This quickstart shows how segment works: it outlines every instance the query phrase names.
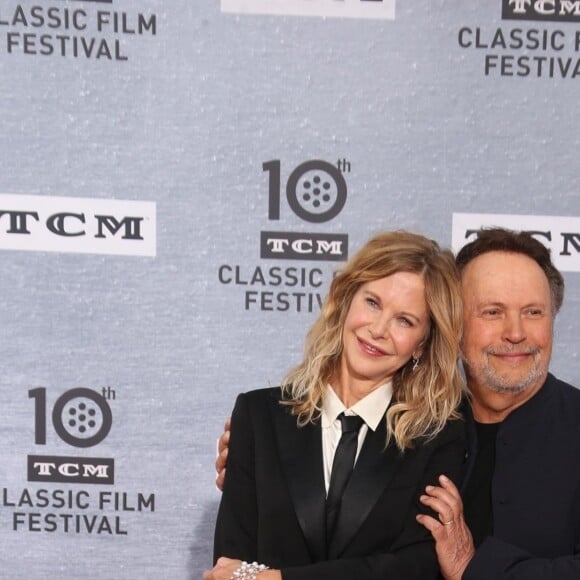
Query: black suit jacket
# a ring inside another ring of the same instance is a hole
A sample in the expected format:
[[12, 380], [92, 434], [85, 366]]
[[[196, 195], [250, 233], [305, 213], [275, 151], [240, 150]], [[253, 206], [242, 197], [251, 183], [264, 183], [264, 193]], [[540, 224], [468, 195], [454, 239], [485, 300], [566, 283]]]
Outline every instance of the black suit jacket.
[[[496, 459], [492, 485], [492, 499], [494, 526], [493, 534], [483, 541], [464, 573], [463, 580], [580, 580], [580, 391], [549, 374], [544, 386], [526, 403], [509, 414], [500, 426], [496, 441]], [[476, 431], [471, 428], [473, 420], [470, 411], [466, 409], [470, 446], [470, 460], [466, 465], [471, 465], [477, 451]]]
[[322, 453], [322, 436], [319, 422], [298, 429], [295, 416], [279, 403], [280, 388], [255, 391], [238, 396], [233, 414], [226, 480], [219, 511], [215, 534], [214, 557], [225, 556], [260, 562], [281, 570], [284, 580], [365, 580], [426, 580], [437, 578], [438, 570], [431, 534], [414, 520], [420, 509], [418, 498], [428, 483], [435, 483], [439, 474], [444, 473], [456, 480], [464, 455], [464, 424], [454, 420], [434, 439], [402, 454], [392, 444], [384, 448], [386, 433], [384, 420], [375, 432], [369, 430], [344, 496], [332, 544], [327, 553], [325, 533], [325, 493]]

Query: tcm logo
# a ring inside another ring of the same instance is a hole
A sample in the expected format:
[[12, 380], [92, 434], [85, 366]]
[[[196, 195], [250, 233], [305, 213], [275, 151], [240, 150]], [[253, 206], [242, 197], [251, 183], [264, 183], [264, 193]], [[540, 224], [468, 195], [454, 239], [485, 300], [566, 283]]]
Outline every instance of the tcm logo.
[[261, 258], [271, 258], [305, 260], [345, 261], [348, 256], [348, 236], [341, 234], [313, 234], [269, 232], [261, 232]]
[[[66, 391], [56, 400], [51, 410], [47, 408], [46, 388], [40, 387], [28, 391], [28, 397], [34, 401], [34, 441], [36, 445], [46, 446], [47, 436], [47, 417], [51, 416], [54, 433], [64, 442], [73, 447], [84, 448], [95, 446], [104, 440], [109, 433], [112, 425], [112, 412], [108, 401], [116, 398], [115, 390], [109, 387], [103, 388], [102, 393], [86, 388], [76, 388]], [[68, 457], [35, 455], [28, 455], [28, 481], [109, 484], [114, 483], [114, 460], [109, 458]]]
[[531, 20], [567, 21], [571, 22], [580, 21], [580, 0], [503, 0], [502, 9], [502, 19]]
[[98, 484], [114, 484], [114, 460], [109, 458], [89, 458], [30, 455], [28, 459], [28, 481], [43, 482]]
[[221, 0], [221, 11], [236, 13], [282, 15], [334, 17], [393, 20], [395, 16], [395, 0]]
[[18, 195], [0, 194], [0, 249], [124, 255], [156, 256], [156, 205], [151, 202]]
[[479, 229], [484, 228], [500, 227], [529, 233], [549, 248], [554, 265], [562, 272], [580, 272], [580, 217], [534, 216], [516, 215], [480, 214], [453, 214], [452, 241], [453, 250], [456, 252], [467, 243], [475, 238]]
[[[350, 162], [340, 159], [335, 166], [323, 160], [312, 160], [303, 163], [294, 168], [287, 179], [285, 190], [288, 207], [299, 219], [312, 224], [322, 224], [335, 218], [344, 208], [347, 198], [347, 186], [343, 173], [350, 171]], [[261, 232], [261, 258], [268, 259], [343, 261], [348, 258], [348, 236], [340, 234], [316, 233], [303, 233], [272, 231]], [[263, 170], [268, 173], [268, 218], [272, 221], [280, 221], [281, 209], [281, 163], [278, 159], [263, 164]]]

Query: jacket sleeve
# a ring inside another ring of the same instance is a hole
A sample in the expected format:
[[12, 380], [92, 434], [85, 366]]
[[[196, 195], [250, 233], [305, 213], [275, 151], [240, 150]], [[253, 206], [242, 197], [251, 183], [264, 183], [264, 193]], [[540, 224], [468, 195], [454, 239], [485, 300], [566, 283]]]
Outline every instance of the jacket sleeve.
[[232, 415], [226, 478], [217, 518], [214, 539], [214, 563], [220, 555], [250, 561], [256, 560], [257, 546], [257, 504], [255, 478], [254, 434], [250, 418], [246, 394], [240, 394], [237, 398]]
[[282, 568], [282, 580], [434, 580], [439, 578], [439, 568], [437, 563], [433, 541], [431, 535], [424, 527], [417, 523], [415, 518], [418, 513], [428, 511], [417, 501], [427, 484], [436, 484], [439, 474], [446, 474], [457, 483], [465, 451], [464, 426], [461, 421], [454, 421], [449, 424], [444, 432], [431, 443], [435, 446], [422, 478], [417, 483], [416, 492], [416, 501], [406, 518], [399, 538], [389, 550], [382, 553], [374, 553], [364, 557], [336, 560], [301, 566]]
[[519, 548], [494, 537], [488, 537], [478, 548], [474, 557], [471, 561], [463, 575], [462, 580], [488, 580], [492, 578], [499, 580], [578, 580], [580, 576], [580, 546], [576, 545], [575, 555], [565, 556], [552, 559], [538, 558]]

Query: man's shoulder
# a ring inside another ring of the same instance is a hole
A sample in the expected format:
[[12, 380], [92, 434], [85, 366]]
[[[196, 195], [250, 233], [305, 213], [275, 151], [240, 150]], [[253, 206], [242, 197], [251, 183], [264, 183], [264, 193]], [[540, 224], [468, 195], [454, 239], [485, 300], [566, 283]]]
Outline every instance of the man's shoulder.
[[549, 391], [549, 396], [545, 401], [545, 405], [542, 405], [546, 412], [546, 416], [548, 420], [560, 425], [564, 429], [571, 429], [576, 432], [580, 432], [580, 390], [574, 386], [549, 374], [545, 386]]
[[571, 402], [569, 403], [580, 405], [580, 389], [556, 377], [550, 373], [547, 378], [546, 385], [547, 386], [552, 389], [561, 397]]

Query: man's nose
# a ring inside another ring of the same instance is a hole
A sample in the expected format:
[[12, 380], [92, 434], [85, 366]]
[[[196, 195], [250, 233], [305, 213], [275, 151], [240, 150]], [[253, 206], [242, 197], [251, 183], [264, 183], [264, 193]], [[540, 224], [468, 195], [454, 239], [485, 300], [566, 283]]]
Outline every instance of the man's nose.
[[519, 313], [511, 313], [506, 317], [503, 332], [503, 338], [508, 341], [515, 344], [522, 342], [526, 339], [525, 325]]

